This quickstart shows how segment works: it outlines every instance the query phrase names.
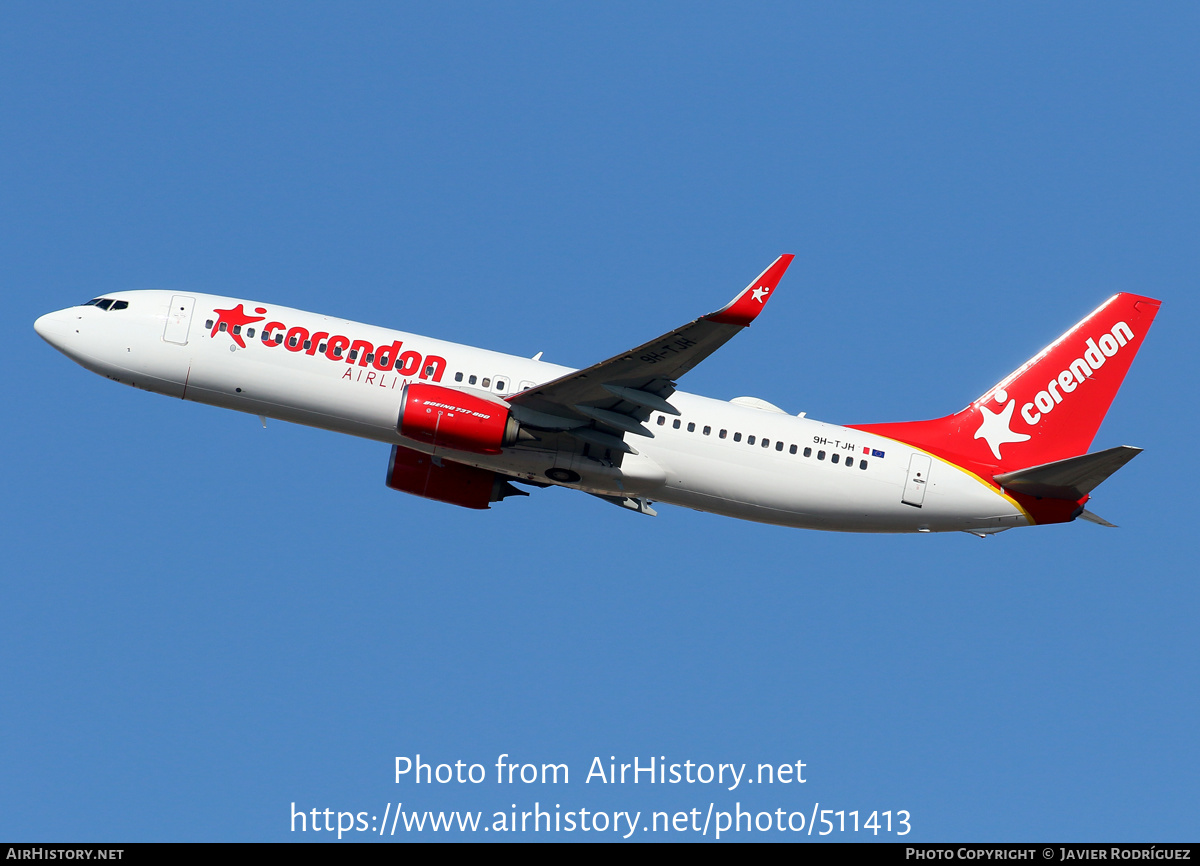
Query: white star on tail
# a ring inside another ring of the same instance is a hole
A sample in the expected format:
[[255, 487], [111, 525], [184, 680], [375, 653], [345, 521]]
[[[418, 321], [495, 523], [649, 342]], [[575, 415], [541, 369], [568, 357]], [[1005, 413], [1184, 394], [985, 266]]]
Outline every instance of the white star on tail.
[[982, 438], [986, 440], [997, 460], [1002, 459], [999, 446], [1006, 443], [1022, 442], [1031, 439], [1030, 435], [1012, 431], [1010, 425], [1012, 415], [1015, 408], [1015, 399], [1009, 401], [1000, 414], [992, 413], [986, 406], [979, 406], [980, 413], [983, 420], [973, 438], [977, 439]]
[[770, 291], [769, 288], [760, 286], [754, 289], [752, 293], [753, 298], [761, 304], [765, 303], [764, 298]]

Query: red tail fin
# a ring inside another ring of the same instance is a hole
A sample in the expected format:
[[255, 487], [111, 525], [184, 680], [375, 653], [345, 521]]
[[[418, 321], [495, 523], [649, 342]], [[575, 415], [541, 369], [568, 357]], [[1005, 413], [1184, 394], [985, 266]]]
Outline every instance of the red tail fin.
[[988, 477], [997, 472], [1011, 471], [1086, 453], [1160, 306], [1159, 300], [1123, 293], [1117, 294], [963, 410], [953, 415], [929, 421], [852, 425], [856, 429], [883, 435], [924, 449]]

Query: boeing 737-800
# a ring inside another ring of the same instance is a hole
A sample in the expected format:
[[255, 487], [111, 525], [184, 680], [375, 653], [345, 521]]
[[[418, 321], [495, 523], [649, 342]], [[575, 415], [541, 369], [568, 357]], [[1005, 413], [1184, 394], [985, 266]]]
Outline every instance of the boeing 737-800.
[[34, 328], [47, 342], [84, 367], [111, 379], [157, 393], [378, 440], [392, 445], [386, 480], [393, 489], [478, 510], [522, 491], [511, 483], [572, 487], [638, 513], [653, 515], [656, 501], [771, 524], [817, 529], [870, 532], [965, 531], [984, 536], [1016, 526], [1067, 522], [1079, 517], [1109, 525], [1084, 508], [1093, 489], [1140, 451], [1127, 445], [1086, 453], [1159, 308], [1159, 300], [1119, 293], [958, 413], [934, 420], [840, 426], [789, 414], [758, 398], [718, 400], [677, 391], [677, 380], [758, 317], [794, 257], [782, 255], [725, 307], [635, 348], [581, 370], [358, 323], [251, 300], [158, 290], [121, 291], [38, 318]]

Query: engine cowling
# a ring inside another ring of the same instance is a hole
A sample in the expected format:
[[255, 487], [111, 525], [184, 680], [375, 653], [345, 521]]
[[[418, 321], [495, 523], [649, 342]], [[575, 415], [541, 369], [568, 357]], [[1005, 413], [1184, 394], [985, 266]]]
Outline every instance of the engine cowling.
[[429, 383], [412, 383], [404, 387], [397, 429], [402, 436], [434, 446], [483, 454], [499, 454], [502, 448], [513, 444], [518, 440], [520, 429], [518, 422], [511, 416], [510, 407], [503, 401]]
[[435, 500], [474, 509], [487, 509], [493, 503], [512, 495], [527, 495], [497, 473], [457, 463], [398, 446], [393, 445], [386, 482], [389, 488]]

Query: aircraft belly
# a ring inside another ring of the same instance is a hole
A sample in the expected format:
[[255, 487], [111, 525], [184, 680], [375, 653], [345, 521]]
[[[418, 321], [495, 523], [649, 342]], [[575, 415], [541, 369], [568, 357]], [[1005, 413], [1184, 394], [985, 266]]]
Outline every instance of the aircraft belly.
[[734, 463], [716, 461], [710, 456], [673, 452], [662, 458], [669, 478], [656, 500], [699, 510], [774, 524], [806, 528], [878, 532], [944, 531], [1022, 525], [1027, 522], [1021, 512], [995, 489], [950, 464], [937, 460], [920, 508], [903, 503], [908, 456], [897, 454], [896, 470], [874, 462], [874, 472], [836, 467], [830, 464], [797, 463], [794, 458], [755, 455], [755, 459]]
[[579, 475], [580, 480], [562, 485], [588, 492], [609, 495], [658, 496], [667, 474], [654, 460], [643, 455], [625, 454], [619, 467], [572, 451], [517, 447], [504, 450], [503, 454], [491, 457], [448, 451], [443, 452], [448, 458], [495, 471], [544, 483], [551, 480], [544, 474], [551, 468], [569, 470]]

